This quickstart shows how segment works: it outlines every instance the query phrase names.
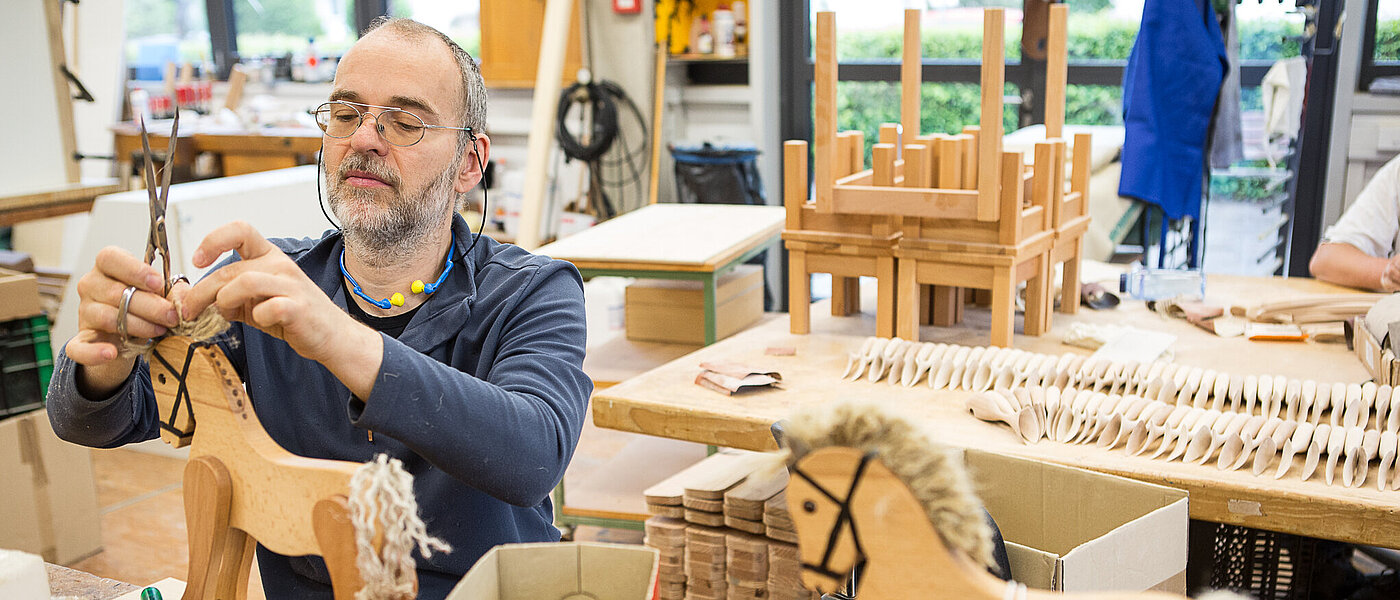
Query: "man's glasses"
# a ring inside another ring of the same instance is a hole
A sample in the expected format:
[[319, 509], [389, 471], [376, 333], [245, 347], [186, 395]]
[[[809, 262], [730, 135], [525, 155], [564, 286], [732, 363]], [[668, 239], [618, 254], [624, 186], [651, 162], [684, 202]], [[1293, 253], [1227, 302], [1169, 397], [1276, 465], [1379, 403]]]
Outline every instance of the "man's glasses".
[[415, 145], [423, 138], [427, 129], [446, 129], [470, 132], [470, 128], [426, 124], [421, 118], [410, 112], [398, 108], [357, 103], [345, 101], [329, 101], [311, 111], [318, 125], [326, 135], [336, 138], [348, 138], [356, 132], [371, 108], [384, 109], [375, 117], [375, 127], [384, 140], [393, 145], [402, 147]]

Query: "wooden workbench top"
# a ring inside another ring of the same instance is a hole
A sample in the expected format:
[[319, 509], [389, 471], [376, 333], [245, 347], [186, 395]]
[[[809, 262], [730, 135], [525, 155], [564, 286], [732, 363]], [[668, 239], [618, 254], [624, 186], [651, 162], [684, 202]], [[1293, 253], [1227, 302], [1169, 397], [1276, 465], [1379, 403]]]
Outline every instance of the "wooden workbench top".
[[780, 206], [701, 204], [653, 204], [623, 215], [538, 249], [536, 253], [571, 262], [581, 269], [619, 269], [711, 272], [776, 236], [781, 232], [786, 210]]
[[[776, 319], [596, 394], [592, 405], [597, 426], [723, 446], [759, 450], [775, 448], [768, 427], [798, 407], [844, 399], [869, 399], [892, 404], [929, 424], [935, 438], [958, 447], [973, 447], [1078, 466], [1189, 490], [1192, 518], [1298, 534], [1400, 548], [1400, 492], [1378, 492], [1373, 472], [1365, 487], [1352, 489], [1325, 485], [1318, 474], [1306, 483], [1298, 480], [1298, 466], [1281, 480], [1244, 471], [1220, 471], [1212, 461], [1202, 466], [1127, 456], [1124, 452], [1044, 441], [1026, 446], [1008, 428], [976, 420], [963, 407], [967, 392], [934, 391], [922, 384], [913, 388], [839, 380], [849, 353], [874, 331], [873, 315], [833, 318], [824, 303], [813, 307], [812, 335], [790, 335], [786, 319]], [[1016, 337], [1016, 347], [1044, 353], [1088, 352], [1059, 343], [1070, 322], [1121, 323], [1175, 334], [1176, 362], [1244, 374], [1273, 374], [1331, 382], [1360, 382], [1368, 378], [1355, 357], [1341, 344], [1266, 342], [1217, 338], [1182, 321], [1167, 319], [1146, 311], [1141, 302], [1126, 301], [1116, 311], [1085, 311], [1072, 317], [1056, 313], [1053, 331], [1039, 338]], [[781, 372], [784, 388], [726, 397], [693, 384], [700, 362], [718, 360], [738, 361]], [[1257, 298], [1271, 301], [1344, 290], [1309, 280], [1211, 277], [1207, 297], [1217, 300]], [[963, 327], [923, 329], [923, 340], [985, 345], [987, 313], [969, 307]], [[769, 346], [792, 346], [798, 352], [789, 358], [764, 355]]]

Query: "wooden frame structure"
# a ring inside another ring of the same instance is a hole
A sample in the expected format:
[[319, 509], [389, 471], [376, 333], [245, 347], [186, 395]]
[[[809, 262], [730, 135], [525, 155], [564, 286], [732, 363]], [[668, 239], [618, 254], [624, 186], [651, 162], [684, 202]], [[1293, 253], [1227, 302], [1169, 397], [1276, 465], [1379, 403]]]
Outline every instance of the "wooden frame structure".
[[308, 458], [290, 454], [269, 437], [260, 424], [234, 368], [219, 347], [196, 342], [187, 337], [168, 337], [157, 343], [150, 356], [150, 374], [158, 405], [162, 439], [176, 448], [190, 444], [190, 459], [184, 471], [184, 500], [190, 552], [185, 600], [245, 599], [255, 541], [274, 552], [288, 556], [320, 555], [325, 559], [337, 600], [351, 600], [364, 585], [356, 565], [356, 542], [347, 499], [350, 481], [359, 465], [351, 462]]
[[[833, 273], [833, 314], [843, 315], [858, 309], [854, 276], [871, 275], [880, 280], [877, 335], [917, 339], [920, 321], [950, 326], [961, 317], [961, 287], [990, 291], [993, 345], [1009, 346], [1013, 340], [1015, 286], [1027, 282], [1025, 333], [1038, 336], [1048, 329], [1052, 306], [1050, 278], [1054, 264], [1065, 263], [1062, 308], [1073, 313], [1078, 307], [1079, 263], [1087, 217], [1089, 135], [1076, 136], [1073, 189], [1065, 193], [1066, 146], [1063, 140], [1066, 5], [1052, 5], [1050, 11], [1047, 140], [1036, 145], [1033, 162], [1027, 167], [1021, 153], [1003, 152], [1004, 10], [985, 10], [979, 124], [956, 135], [920, 135], [920, 10], [906, 10], [901, 78], [901, 123], [882, 126], [869, 169], [863, 169], [861, 133], [836, 131], [836, 68], [834, 15], [822, 12], [817, 15], [813, 201], [807, 202], [806, 143], [789, 141], [785, 149], [785, 201], [789, 217], [784, 235], [790, 254], [792, 333], [807, 333], [810, 312], [799, 309], [808, 301], [807, 278], [812, 271]], [[890, 299], [888, 277], [896, 273], [895, 295]]]

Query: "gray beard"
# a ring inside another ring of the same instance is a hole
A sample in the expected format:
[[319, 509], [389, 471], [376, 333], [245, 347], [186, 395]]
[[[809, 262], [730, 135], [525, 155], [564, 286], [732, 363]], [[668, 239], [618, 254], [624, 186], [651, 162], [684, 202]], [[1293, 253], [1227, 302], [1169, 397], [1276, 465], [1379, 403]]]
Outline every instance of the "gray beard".
[[[399, 180], [383, 162], [354, 154], [346, 156], [335, 177], [328, 177], [328, 198], [331, 209], [341, 223], [345, 246], [352, 254], [370, 266], [381, 267], [400, 264], [422, 249], [456, 205], [457, 194], [453, 191], [454, 171], [448, 168], [418, 193], [404, 195], [398, 186]], [[344, 173], [351, 169], [366, 171], [395, 186], [387, 191], [390, 196], [387, 200], [377, 200], [375, 196], [383, 191], [357, 188], [344, 183]], [[353, 207], [370, 205], [381, 204], [378, 210], [367, 214]]]

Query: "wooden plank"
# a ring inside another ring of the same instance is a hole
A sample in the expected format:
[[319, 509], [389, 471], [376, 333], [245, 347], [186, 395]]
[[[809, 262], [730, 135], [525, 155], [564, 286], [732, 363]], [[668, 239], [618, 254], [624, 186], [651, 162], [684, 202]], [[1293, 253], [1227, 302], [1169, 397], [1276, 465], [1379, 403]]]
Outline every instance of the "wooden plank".
[[785, 468], [765, 470], [760, 469], [749, 476], [744, 482], [724, 494], [724, 508], [726, 515], [734, 514], [738, 518], [761, 521], [764, 503], [786, 487], [789, 475]]
[[834, 203], [836, 212], [846, 214], [886, 215], [895, 214], [918, 218], [957, 219], [973, 219], [976, 215], [977, 192], [966, 190], [953, 190], [937, 188], [894, 188], [875, 186], [843, 186], [835, 190]]
[[538, 249], [536, 253], [572, 262], [580, 268], [694, 271], [710, 271], [778, 235], [782, 228], [785, 217], [784, 207], [767, 206], [700, 204], [658, 204], [644, 207]]
[[921, 10], [912, 8], [904, 10], [904, 21], [901, 68], [901, 102], [900, 106], [901, 124], [906, 145], [921, 134], [921, 113], [920, 100], [922, 79], [921, 74], [921, 43], [920, 26]]
[[1049, 4], [1046, 67], [1046, 77], [1044, 101], [1044, 118], [1047, 138], [1061, 138], [1065, 117], [1065, 98], [1067, 79], [1067, 20], [1069, 9], [1067, 4]]
[[644, 490], [643, 494], [647, 503], [671, 506], [681, 505], [688, 489], [702, 495], [711, 495], [722, 499], [724, 491], [743, 480], [763, 458], [762, 455], [742, 450], [724, 449]]
[[835, 34], [835, 13], [823, 10], [816, 15], [814, 93], [814, 166], [815, 204], [818, 212], [829, 213], [833, 211], [832, 183], [835, 179], [836, 149], [834, 138], [837, 126], [836, 111], [837, 60]]
[[1005, 72], [1004, 57], [1004, 10], [999, 8], [986, 8], [984, 14], [983, 52], [981, 74], [981, 106], [978, 156], [979, 166], [977, 186], [979, 193], [977, 220], [990, 221], [998, 218], [1001, 148], [1003, 133], [1003, 101]]

